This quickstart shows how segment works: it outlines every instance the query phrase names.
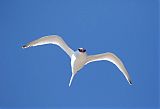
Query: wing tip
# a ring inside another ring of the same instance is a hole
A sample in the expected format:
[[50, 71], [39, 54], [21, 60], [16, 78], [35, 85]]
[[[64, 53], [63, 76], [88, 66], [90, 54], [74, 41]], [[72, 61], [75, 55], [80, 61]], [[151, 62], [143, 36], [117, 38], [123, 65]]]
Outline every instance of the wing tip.
[[30, 45], [28, 43], [27, 45], [23, 45], [22, 48], [24, 49], [30, 47]]
[[26, 46], [28, 45], [23, 45], [22, 47], [23, 49], [28, 47]]
[[130, 85], [133, 85], [131, 80], [128, 81]]

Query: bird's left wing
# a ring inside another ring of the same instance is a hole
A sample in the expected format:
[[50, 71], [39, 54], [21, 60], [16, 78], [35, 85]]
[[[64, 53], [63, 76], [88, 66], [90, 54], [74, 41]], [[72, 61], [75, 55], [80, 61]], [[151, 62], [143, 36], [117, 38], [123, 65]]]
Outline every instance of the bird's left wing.
[[86, 64], [90, 63], [91, 62], [104, 60], [109, 61], [116, 65], [119, 69], [124, 75], [127, 80], [131, 86], [131, 83], [132, 85], [131, 79], [125, 67], [122, 62], [115, 54], [111, 53], [102, 53], [104, 54], [92, 55], [88, 56], [87, 59]]
[[65, 42], [60, 36], [56, 35], [53, 35], [49, 36], [45, 36], [36, 40], [33, 41], [23, 46], [22, 47], [22, 48], [26, 48], [34, 46], [42, 45], [47, 44], [54, 44], [60, 46], [70, 57], [71, 59], [71, 57], [74, 52]]

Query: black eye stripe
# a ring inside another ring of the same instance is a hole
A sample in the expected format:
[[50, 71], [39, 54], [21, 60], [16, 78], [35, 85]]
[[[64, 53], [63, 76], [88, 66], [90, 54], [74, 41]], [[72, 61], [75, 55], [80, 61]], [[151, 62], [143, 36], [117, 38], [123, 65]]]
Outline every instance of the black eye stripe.
[[86, 52], [86, 49], [81, 48], [77, 49], [80, 51], [78, 52]]

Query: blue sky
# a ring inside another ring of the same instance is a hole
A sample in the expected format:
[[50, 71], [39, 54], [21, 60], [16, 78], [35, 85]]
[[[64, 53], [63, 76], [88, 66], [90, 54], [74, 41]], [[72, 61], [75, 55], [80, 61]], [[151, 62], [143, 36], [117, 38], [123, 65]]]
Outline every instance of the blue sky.
[[[13, 0], [1, 0], [0, 3], [0, 39], [0, 47], [1, 51], [0, 56], [0, 108], [15, 108], [19, 107], [28, 108], [86, 108], [136, 108], [143, 108], [147, 107], [152, 109], [158, 107], [158, 23], [158, 0], [78, 0]], [[71, 87], [68, 87], [69, 80], [71, 75], [70, 60], [66, 54], [59, 47], [52, 45], [41, 46], [23, 50], [20, 46], [45, 35], [50, 35], [55, 34], [62, 36], [72, 49], [77, 50], [77, 48], [82, 47], [86, 49], [88, 54], [94, 54], [108, 52], [112, 52], [118, 55], [122, 60], [127, 68], [130, 75], [133, 81], [133, 86], [129, 85], [122, 74], [115, 65], [105, 61], [92, 63], [84, 67], [76, 76]]]

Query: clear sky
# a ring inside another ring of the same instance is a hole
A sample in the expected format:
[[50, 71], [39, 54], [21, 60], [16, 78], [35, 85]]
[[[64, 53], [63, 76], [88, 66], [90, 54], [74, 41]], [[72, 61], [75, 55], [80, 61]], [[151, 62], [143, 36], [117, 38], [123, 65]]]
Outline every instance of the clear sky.
[[[25, 108], [76, 108], [107, 108], [111, 109], [118, 108], [143, 108], [147, 107], [152, 109], [158, 107], [158, 23], [158, 0], [0, 0], [0, 65], [0, 108]], [[86, 49], [88, 54], [94, 54], [108, 52], [113, 52], [122, 59], [133, 81], [133, 85], [131, 87], [122, 74], [115, 65], [105, 61], [97, 62], [89, 64], [79, 71], [79, 72], [74, 79], [71, 87], [68, 87], [69, 81], [71, 75], [70, 60], [68, 56], [58, 46], [50, 45], [36, 47], [23, 50], [21, 46], [44, 35], [50, 35], [55, 34], [62, 36], [72, 49], [77, 50], [77, 48], [82, 47]]]

